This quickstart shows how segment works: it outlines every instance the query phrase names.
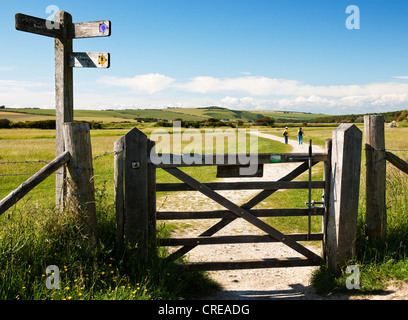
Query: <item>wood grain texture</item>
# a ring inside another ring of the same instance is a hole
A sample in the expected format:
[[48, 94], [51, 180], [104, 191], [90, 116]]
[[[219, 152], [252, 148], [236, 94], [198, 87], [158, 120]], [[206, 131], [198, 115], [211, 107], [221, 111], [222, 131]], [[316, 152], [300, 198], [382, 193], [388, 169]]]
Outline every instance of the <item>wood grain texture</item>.
[[355, 243], [357, 232], [357, 220], [360, 182], [361, 158], [362, 132], [355, 125], [349, 124], [343, 124], [333, 131], [331, 165], [332, 167], [330, 180], [330, 202], [327, 220], [327, 260], [329, 265], [333, 272], [339, 273], [342, 267], [352, 258], [355, 251]]
[[[72, 23], [72, 17], [68, 12], [60, 11], [55, 14], [55, 21], [60, 24], [60, 27], [62, 32], [61, 37], [55, 39], [55, 96], [56, 118], [56, 154], [57, 156], [65, 151], [64, 146], [63, 124], [67, 122], [73, 122], [73, 70], [68, 64], [69, 58], [72, 53], [72, 49], [73, 45], [72, 40], [68, 36], [68, 31]], [[65, 168], [61, 168], [56, 173], [56, 206], [61, 208], [63, 210], [65, 207], [65, 203], [66, 187], [64, 183], [66, 176], [66, 172]]]
[[387, 224], [386, 205], [386, 157], [385, 146], [384, 123], [384, 116], [379, 116], [364, 116], [365, 143], [366, 163], [366, 234], [370, 241], [378, 241], [386, 235]]
[[73, 31], [72, 38], [78, 39], [79, 38], [102, 37], [106, 37], [111, 35], [111, 21], [107, 20], [102, 20], [100, 21], [85, 22], [77, 23], [73, 23]]
[[68, 167], [67, 200], [67, 205], [71, 211], [78, 219], [81, 225], [83, 225], [85, 234], [87, 235], [91, 244], [95, 246], [97, 238], [97, 224], [95, 200], [94, 175], [93, 173], [92, 152], [90, 134], [90, 127], [88, 123], [75, 123], [64, 123], [63, 130], [65, 141], [65, 148], [70, 153], [71, 157]]
[[52, 25], [55, 27], [51, 28], [52, 22], [47, 20], [27, 15], [19, 13], [15, 14], [15, 26], [16, 30], [22, 31], [49, 37], [58, 38], [62, 36], [62, 29], [57, 25]]

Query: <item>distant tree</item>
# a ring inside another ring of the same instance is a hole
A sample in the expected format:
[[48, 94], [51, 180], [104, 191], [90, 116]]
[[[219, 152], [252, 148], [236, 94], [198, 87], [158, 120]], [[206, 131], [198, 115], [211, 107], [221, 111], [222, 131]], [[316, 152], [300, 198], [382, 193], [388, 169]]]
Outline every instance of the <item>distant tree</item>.
[[264, 117], [258, 119], [254, 122], [258, 125], [262, 125], [271, 126], [275, 123], [275, 119], [268, 116], [264, 116]]
[[7, 119], [0, 119], [0, 128], [4, 128], [6, 129], [11, 127], [11, 121]]

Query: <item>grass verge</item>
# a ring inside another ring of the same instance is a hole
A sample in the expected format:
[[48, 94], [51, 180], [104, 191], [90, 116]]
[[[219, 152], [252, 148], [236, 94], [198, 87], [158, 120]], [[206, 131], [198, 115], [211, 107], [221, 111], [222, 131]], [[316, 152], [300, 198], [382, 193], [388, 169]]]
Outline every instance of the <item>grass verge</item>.
[[[153, 300], [159, 299], [174, 300], [198, 297], [218, 287], [201, 272], [186, 272], [175, 265], [164, 261], [166, 254], [165, 250], [157, 249], [146, 264], [141, 264], [136, 260], [124, 259], [115, 245], [115, 233], [114, 229], [115, 219], [113, 207], [101, 196], [98, 200], [98, 214], [99, 242], [95, 250], [90, 251], [81, 228], [68, 212], [61, 213], [54, 209], [25, 211], [14, 211], [12, 215], [1, 216], [0, 233], [0, 300], [24, 299], [24, 300]], [[46, 282], [51, 275], [46, 273], [46, 267], [52, 265], [57, 266], [60, 274], [59, 289], [47, 289]], [[161, 228], [159, 237], [168, 237], [169, 230]]]

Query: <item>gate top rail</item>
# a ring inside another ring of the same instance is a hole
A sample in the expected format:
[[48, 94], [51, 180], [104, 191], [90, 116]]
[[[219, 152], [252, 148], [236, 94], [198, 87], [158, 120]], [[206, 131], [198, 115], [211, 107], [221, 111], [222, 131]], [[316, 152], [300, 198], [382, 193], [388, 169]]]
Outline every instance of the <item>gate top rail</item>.
[[157, 168], [204, 166], [231, 165], [240, 165], [244, 166], [248, 165], [250, 160], [253, 161], [255, 156], [258, 164], [284, 163], [297, 162], [304, 162], [310, 159], [314, 162], [328, 161], [328, 153], [313, 153], [311, 159], [308, 153], [260, 153], [256, 154], [244, 153], [230, 153], [220, 154], [212, 153], [208, 154], [168, 153], [156, 153], [150, 155], [146, 163], [155, 164]]

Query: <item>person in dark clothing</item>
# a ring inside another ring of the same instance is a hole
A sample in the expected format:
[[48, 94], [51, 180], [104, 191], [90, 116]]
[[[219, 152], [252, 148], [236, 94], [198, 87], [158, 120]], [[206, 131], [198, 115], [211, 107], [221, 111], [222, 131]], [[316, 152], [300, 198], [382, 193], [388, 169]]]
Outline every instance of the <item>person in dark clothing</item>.
[[304, 133], [302, 129], [302, 127], [300, 127], [298, 131], [298, 137], [299, 145], [303, 144], [303, 137]]

